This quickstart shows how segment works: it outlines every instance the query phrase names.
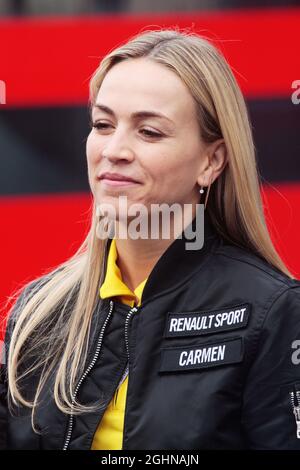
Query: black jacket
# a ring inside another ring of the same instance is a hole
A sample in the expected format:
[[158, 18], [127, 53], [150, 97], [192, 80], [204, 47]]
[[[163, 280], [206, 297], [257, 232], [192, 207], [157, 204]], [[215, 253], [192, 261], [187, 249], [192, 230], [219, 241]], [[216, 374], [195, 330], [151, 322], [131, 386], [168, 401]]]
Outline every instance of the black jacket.
[[[140, 307], [131, 308], [113, 299], [99, 300], [93, 316], [93, 324], [86, 370], [80, 381], [77, 397], [83, 404], [105, 399], [106, 404], [100, 411], [70, 418], [57, 408], [51, 394], [51, 380], [44, 389], [42, 402], [35, 419], [42, 434], [33, 433], [29, 410], [21, 408], [15, 417], [8, 413], [6, 403], [7, 384], [5, 365], [2, 369], [0, 396], [0, 446], [11, 449], [90, 449], [94, 435], [107, 405], [112, 398], [129, 360], [129, 377], [124, 425], [123, 450], [150, 449], [300, 449], [300, 416], [298, 416], [298, 437], [296, 414], [300, 404], [300, 281], [290, 279], [269, 265], [258, 256], [227, 242], [219, 236], [206, 215], [204, 247], [197, 251], [185, 249], [185, 237], [176, 239], [161, 257], [151, 273], [145, 286]], [[6, 332], [6, 345], [8, 349], [10, 333], [17, 310], [17, 305]], [[35, 389], [37, 378], [33, 374], [24, 389], [29, 391]], [[30, 292], [33, 282], [24, 291], [23, 297]]]

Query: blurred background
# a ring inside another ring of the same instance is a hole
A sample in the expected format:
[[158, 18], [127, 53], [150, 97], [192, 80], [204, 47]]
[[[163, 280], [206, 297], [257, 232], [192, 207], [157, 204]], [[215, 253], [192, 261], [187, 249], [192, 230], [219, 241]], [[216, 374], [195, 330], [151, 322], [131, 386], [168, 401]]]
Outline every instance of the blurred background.
[[299, 219], [300, 195], [300, 91], [300, 61], [299, 46], [300, 14], [299, 1], [201, 0], [0, 0], [0, 172], [1, 262], [0, 309], [15, 289], [65, 260], [78, 248], [86, 234], [91, 200], [88, 183], [85, 150], [85, 142], [89, 132], [88, 101], [88, 86], [90, 77], [104, 55], [119, 44], [145, 29], [155, 29], [159, 27], [187, 27], [212, 39], [221, 50], [232, 68], [246, 99], [252, 123], [260, 175], [263, 182], [262, 194], [268, 226], [277, 249], [289, 268], [296, 277], [300, 278]]

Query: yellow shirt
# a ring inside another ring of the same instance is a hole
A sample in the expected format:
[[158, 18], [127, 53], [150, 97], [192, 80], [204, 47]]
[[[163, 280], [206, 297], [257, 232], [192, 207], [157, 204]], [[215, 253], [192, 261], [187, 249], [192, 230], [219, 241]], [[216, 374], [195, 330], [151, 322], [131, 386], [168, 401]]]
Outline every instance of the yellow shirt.
[[[99, 424], [92, 443], [92, 450], [122, 450], [124, 417], [128, 382], [128, 375], [116, 391]], [[109, 251], [107, 263], [107, 267], [105, 279], [100, 289], [100, 297], [105, 298], [117, 296], [121, 296], [121, 302], [133, 307], [136, 301], [140, 306], [142, 294], [147, 278], [137, 286], [133, 293], [123, 282], [121, 272], [117, 264], [117, 252], [115, 239], [112, 239]]]

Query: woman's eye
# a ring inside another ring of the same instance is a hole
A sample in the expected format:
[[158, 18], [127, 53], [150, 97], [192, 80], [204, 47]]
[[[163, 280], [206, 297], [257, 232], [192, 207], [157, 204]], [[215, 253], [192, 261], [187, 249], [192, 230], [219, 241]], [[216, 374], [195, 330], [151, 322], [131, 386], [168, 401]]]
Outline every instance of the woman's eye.
[[108, 125], [110, 124], [105, 123], [95, 122], [96, 123], [91, 123], [91, 127], [95, 128], [99, 130], [100, 129], [105, 129], [110, 126]]
[[147, 129], [143, 129], [142, 132], [144, 132], [146, 136], [153, 137], [157, 137], [155, 138], [162, 137], [162, 135], [158, 133], [151, 131]]

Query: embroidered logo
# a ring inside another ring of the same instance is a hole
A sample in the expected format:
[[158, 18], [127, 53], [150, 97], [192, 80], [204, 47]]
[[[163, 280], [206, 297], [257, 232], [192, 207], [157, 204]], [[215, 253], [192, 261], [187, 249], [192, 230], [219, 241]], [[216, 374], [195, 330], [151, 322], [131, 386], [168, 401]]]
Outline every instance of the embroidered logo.
[[237, 363], [242, 361], [244, 352], [242, 338], [233, 338], [229, 339], [225, 339], [218, 342], [202, 344], [198, 346], [166, 348], [163, 348], [161, 352], [161, 362], [159, 371], [162, 372], [177, 371], [206, 368], [220, 365]]
[[188, 312], [169, 312], [165, 330], [164, 337], [187, 336], [196, 336], [225, 331], [245, 327], [248, 321], [250, 310], [250, 303], [229, 307], [225, 307], [221, 310]]

